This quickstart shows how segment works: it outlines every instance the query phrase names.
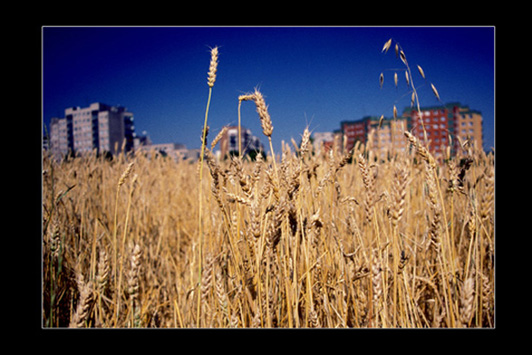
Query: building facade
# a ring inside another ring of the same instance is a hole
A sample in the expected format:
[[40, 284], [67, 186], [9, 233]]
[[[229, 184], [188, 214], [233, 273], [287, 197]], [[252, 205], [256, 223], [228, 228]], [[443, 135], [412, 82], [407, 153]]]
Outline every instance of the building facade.
[[342, 121], [340, 124], [343, 137], [343, 148], [347, 151], [351, 150], [354, 146], [356, 141], [360, 141], [361, 143], [365, 143], [367, 138], [368, 131], [368, 122], [371, 117], [365, 117], [361, 120], [349, 121]]
[[132, 113], [122, 106], [111, 106], [100, 103], [94, 103], [85, 108], [77, 107], [72, 107], [65, 109], [65, 118], [52, 118], [50, 126], [50, 150], [53, 156], [59, 157], [70, 153], [80, 153], [89, 152], [95, 149], [99, 152], [110, 152], [114, 154], [121, 150], [123, 144], [125, 152], [133, 150], [134, 146], [135, 132], [135, 128], [133, 122], [134, 118]]
[[374, 116], [366, 116], [360, 120], [354, 121], [341, 121], [341, 130], [343, 137], [344, 150], [348, 151], [353, 148], [356, 142], [359, 141], [364, 144], [368, 144], [380, 151], [381, 155], [393, 150], [399, 150], [403, 151], [407, 146], [404, 132], [407, 126], [407, 118], [399, 117], [395, 119], [387, 118], [382, 118]]
[[415, 108], [406, 108], [401, 116], [394, 119], [371, 116], [367, 116], [359, 120], [351, 121], [344, 121], [340, 123], [344, 150], [350, 150], [358, 141], [378, 149], [382, 156], [391, 151], [403, 151], [409, 146], [403, 131], [408, 130], [423, 142], [427, 141], [429, 150], [438, 159], [445, 158], [448, 146], [452, 155], [456, 154], [462, 142], [468, 141], [472, 144], [476, 144], [480, 149], [483, 145], [482, 116], [480, 112], [459, 103], [450, 103], [441, 106], [421, 107], [419, 111]]
[[429, 151], [437, 158], [441, 158], [445, 156], [447, 147], [451, 147], [451, 154], [455, 154], [460, 146], [460, 141], [464, 142], [468, 140], [482, 149], [483, 143], [482, 114], [476, 110], [471, 110], [468, 106], [464, 106], [459, 103], [450, 103], [442, 106], [421, 107], [419, 111], [415, 108], [408, 108], [404, 110], [403, 117], [407, 119], [408, 123], [408, 129], [418, 138], [422, 141], [425, 141], [425, 132], [429, 147]]
[[[220, 140], [219, 145], [221, 153], [221, 157], [224, 158], [228, 156], [233, 154], [238, 155], [239, 150], [238, 141], [238, 126], [228, 126], [226, 131]], [[241, 136], [242, 154], [243, 156], [253, 151], [264, 151], [264, 147], [260, 139], [252, 134], [251, 130], [241, 126]]]
[[375, 118], [370, 119], [368, 137], [366, 144], [370, 145], [378, 151], [381, 158], [385, 158], [390, 152], [402, 152], [406, 150], [408, 146], [407, 138], [405, 137], [404, 132], [407, 127], [407, 121], [403, 118], [399, 117], [395, 119], [385, 118], [376, 120]]

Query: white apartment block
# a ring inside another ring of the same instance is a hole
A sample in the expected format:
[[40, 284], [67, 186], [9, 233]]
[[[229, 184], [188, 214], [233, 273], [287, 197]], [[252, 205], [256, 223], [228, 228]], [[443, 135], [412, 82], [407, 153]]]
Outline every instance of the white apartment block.
[[313, 139], [314, 139], [313, 143], [313, 147], [316, 154], [320, 154], [321, 153], [321, 149], [324, 145], [326, 143], [330, 143], [332, 144], [334, 140], [334, 133], [332, 132], [314, 132], [312, 135]]
[[134, 142], [135, 134], [133, 122], [133, 114], [124, 107], [118, 106], [111, 106], [100, 103], [94, 103], [85, 108], [76, 107], [72, 107], [65, 109], [65, 118], [52, 118], [50, 126], [50, 150], [53, 156], [60, 157], [70, 152], [77, 153], [89, 152], [95, 149], [100, 152], [110, 152], [114, 154], [121, 150], [123, 143], [125, 152], [134, 149]]

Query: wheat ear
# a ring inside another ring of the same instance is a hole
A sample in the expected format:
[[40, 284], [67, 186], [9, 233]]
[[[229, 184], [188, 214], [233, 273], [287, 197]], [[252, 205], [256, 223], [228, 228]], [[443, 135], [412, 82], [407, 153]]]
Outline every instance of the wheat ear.
[[85, 321], [88, 317], [89, 311], [91, 305], [92, 299], [92, 282], [85, 284], [80, 285], [78, 281], [78, 285], [80, 296], [76, 310], [76, 311], [70, 323], [69, 328], [78, 328], [83, 327]]

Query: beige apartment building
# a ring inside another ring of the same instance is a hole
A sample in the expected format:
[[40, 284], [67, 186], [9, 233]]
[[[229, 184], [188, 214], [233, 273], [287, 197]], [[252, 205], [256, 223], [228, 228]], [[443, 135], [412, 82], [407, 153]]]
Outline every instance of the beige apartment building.
[[464, 142], [469, 139], [472, 144], [476, 144], [481, 149], [483, 145], [482, 122], [483, 122], [481, 113], [475, 110], [471, 110], [467, 107], [459, 107], [458, 111], [456, 114], [455, 131], [455, 135], [460, 138], [461, 141]]
[[407, 129], [407, 120], [402, 118], [393, 119], [390, 118], [377, 121], [373, 119], [369, 125], [369, 130], [367, 143], [368, 145], [372, 144], [380, 154], [380, 158], [384, 158], [396, 152], [402, 152], [406, 150], [408, 146], [408, 142], [403, 132]]

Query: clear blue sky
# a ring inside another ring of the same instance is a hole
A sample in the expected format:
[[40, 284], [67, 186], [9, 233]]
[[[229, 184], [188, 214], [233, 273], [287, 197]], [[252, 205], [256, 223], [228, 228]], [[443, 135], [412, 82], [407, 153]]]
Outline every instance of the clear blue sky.
[[[199, 148], [208, 90], [207, 81], [211, 47], [218, 46], [220, 54], [217, 78], [214, 86], [208, 123], [211, 128], [210, 140], [225, 124], [237, 124], [238, 95], [258, 87], [265, 97], [274, 127], [272, 138], [276, 152], [280, 153], [281, 141], [299, 140], [306, 125], [315, 132], [339, 130], [341, 120], [355, 120], [370, 115], [391, 117], [394, 103], [400, 112], [411, 103], [403, 72], [399, 72], [399, 88], [394, 88], [393, 69], [405, 68], [392, 49], [386, 55], [380, 51], [389, 37], [400, 43], [413, 70], [418, 63], [425, 71], [426, 81], [414, 70], [414, 82], [419, 92], [422, 107], [438, 104], [430, 89], [430, 82], [436, 86], [444, 103], [457, 101], [481, 112], [484, 120], [484, 146], [487, 150], [494, 145], [494, 28], [490, 27], [376, 27], [284, 27], [280, 28], [234, 27], [43, 27], [43, 119], [47, 126], [52, 117], [63, 117], [65, 107], [86, 106], [94, 102], [125, 106], [134, 113], [136, 133], [146, 130], [154, 143], [182, 142], [189, 148]], [[250, 129], [267, 145], [253, 104], [245, 101], [242, 106], [242, 124]], [[380, 89], [378, 79], [381, 72], [385, 75], [384, 87]]]

